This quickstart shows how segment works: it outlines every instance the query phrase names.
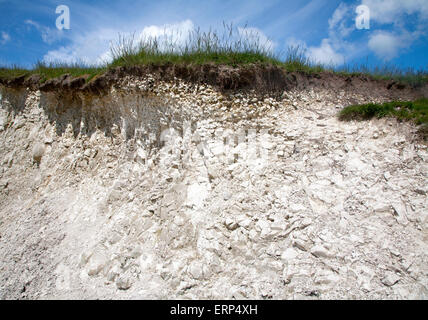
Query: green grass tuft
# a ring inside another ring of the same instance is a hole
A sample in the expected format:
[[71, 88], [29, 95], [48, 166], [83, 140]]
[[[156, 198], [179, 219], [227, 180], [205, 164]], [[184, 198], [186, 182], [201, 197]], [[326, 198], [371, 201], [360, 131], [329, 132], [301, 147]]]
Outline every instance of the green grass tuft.
[[69, 64], [59, 62], [57, 63], [51, 63], [47, 64], [42, 62], [38, 62], [30, 74], [37, 74], [41, 76], [41, 83], [49, 79], [56, 78], [61, 76], [65, 74], [69, 74], [73, 77], [83, 76], [85, 75], [89, 77], [86, 80], [87, 82], [97, 75], [103, 73], [108, 69], [104, 66], [99, 66], [101, 67], [87, 65], [83, 63], [79, 63]]
[[0, 67], [0, 79], [4, 79], [9, 80], [18, 77], [22, 76], [27, 75], [29, 74], [29, 70], [24, 69], [17, 66], [13, 66], [8, 68], [4, 67]]
[[381, 66], [375, 66], [369, 67], [367, 63], [351, 66], [346, 64], [338, 68], [333, 69], [338, 73], [345, 75], [366, 75], [370, 76], [375, 79], [384, 80], [392, 80], [398, 83], [412, 86], [413, 87], [417, 87], [422, 85], [428, 82], [428, 71], [423, 69], [417, 70], [413, 68], [405, 68], [407, 69], [400, 68], [392, 64], [385, 64]]
[[6, 68], [4, 67], [0, 68], [0, 79], [10, 80], [17, 77], [24, 76], [28, 77], [35, 74], [39, 75], [41, 78], [41, 83], [53, 78], [57, 78], [63, 75], [68, 74], [74, 77], [82, 76], [84, 75], [88, 76], [86, 80], [87, 82], [97, 75], [102, 73], [107, 70], [107, 66], [91, 66], [83, 64], [76, 63], [72, 64], [60, 63], [52, 63], [48, 64], [41, 62], [37, 62], [33, 69], [26, 69], [20, 68], [15, 66], [10, 68]]
[[[285, 54], [276, 54], [270, 40], [260, 37], [258, 32], [251, 28], [237, 28], [232, 25], [223, 24], [223, 28], [220, 32], [211, 30], [204, 32], [198, 28], [185, 35], [168, 33], [164, 36], [151, 38], [136, 39], [135, 35], [125, 36], [119, 35], [118, 41], [111, 45], [111, 53], [112, 61], [101, 66], [89, 65], [81, 62], [70, 64], [60, 62], [47, 64], [39, 62], [31, 69], [25, 69], [14, 66], [0, 68], [0, 79], [11, 79], [24, 75], [40, 74], [42, 82], [68, 73], [73, 76], [88, 75], [87, 81], [108, 70], [120, 66], [131, 66], [153, 64], [204, 64], [211, 63], [234, 66], [239, 66], [251, 64], [266, 64], [278, 66], [290, 72], [319, 73], [325, 71], [346, 75], [353, 75], [360, 74], [379, 79], [393, 80], [416, 87], [428, 82], [428, 72], [424, 70], [403, 70], [392, 65], [371, 68], [365, 65], [335, 67], [318, 64], [308, 58], [305, 49], [299, 46], [289, 47]], [[173, 39], [180, 39], [179, 43]]]
[[339, 116], [339, 120], [368, 120], [374, 118], [393, 117], [401, 121], [413, 121], [415, 124], [420, 125], [419, 132], [425, 139], [428, 138], [428, 98], [423, 98], [415, 101], [396, 101], [380, 104], [376, 104], [372, 103], [360, 105], [355, 105], [349, 106], [340, 111]]
[[[140, 39], [135, 39], [135, 34], [130, 36], [124, 36], [120, 35], [117, 43], [111, 46], [111, 54], [113, 61], [110, 65], [111, 67], [122, 66], [144, 65], [152, 63], [159, 64], [173, 63], [174, 64], [201, 64], [212, 63], [235, 66], [248, 64], [261, 63], [267, 63], [277, 65], [281, 63], [274, 53], [269, 40], [262, 41], [256, 32], [251, 29], [239, 28], [235, 28], [231, 25], [224, 24], [223, 32], [221, 33], [214, 31], [202, 32], [199, 28], [190, 32], [184, 37], [180, 34], [172, 34], [160, 37], [152, 37]], [[182, 39], [180, 43], [174, 42], [174, 38]]]

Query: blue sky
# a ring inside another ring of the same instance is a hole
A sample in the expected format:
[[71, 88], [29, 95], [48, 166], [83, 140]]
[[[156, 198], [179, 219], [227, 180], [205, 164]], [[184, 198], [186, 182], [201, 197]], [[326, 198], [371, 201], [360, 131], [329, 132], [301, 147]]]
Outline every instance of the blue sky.
[[[223, 21], [259, 34], [261, 39], [267, 39], [276, 52], [284, 52], [289, 45], [299, 45], [306, 49], [306, 54], [315, 61], [336, 65], [366, 63], [373, 65], [393, 64], [405, 68], [428, 69], [428, 0], [361, 0], [351, 1], [329, 0], [297, 0], [293, 1], [275, 0], [178, 0], [136, 1], [120, 0], [116, 1], [102, 0], [87, 1], [45, 0], [0, 0], [0, 65], [18, 65], [30, 68], [36, 61], [81, 61], [92, 63], [108, 60], [110, 41], [116, 42], [119, 33], [129, 34], [134, 32], [138, 35], [158, 36], [169, 30], [178, 30], [183, 34], [196, 27], [206, 30], [210, 28], [221, 29]], [[56, 20], [59, 15], [54, 12], [59, 5], [67, 5], [70, 11], [70, 29], [57, 30]], [[364, 4], [370, 11], [370, 29], [356, 29], [356, 8]]]

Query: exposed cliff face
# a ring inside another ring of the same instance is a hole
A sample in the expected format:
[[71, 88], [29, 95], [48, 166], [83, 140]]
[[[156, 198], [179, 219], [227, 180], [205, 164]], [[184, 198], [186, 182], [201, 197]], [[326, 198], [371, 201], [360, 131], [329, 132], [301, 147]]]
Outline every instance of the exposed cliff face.
[[405, 94], [415, 94], [428, 96], [428, 85], [416, 88], [391, 80], [377, 80], [368, 76], [355, 74], [346, 76], [331, 72], [312, 73], [294, 72], [287, 72], [280, 66], [253, 64], [236, 67], [213, 64], [196, 65], [182, 64], [163, 64], [159, 65], [151, 64], [151, 65], [127, 67], [116, 67], [96, 76], [88, 81], [89, 75], [74, 77], [68, 74], [41, 82], [41, 75], [22, 76], [11, 79], [0, 79], [0, 85], [16, 89], [29, 88], [46, 92], [61, 92], [71, 94], [82, 93], [94, 95], [104, 95], [125, 77], [150, 78], [154, 81], [164, 81], [173, 82], [178, 79], [196, 85], [208, 85], [215, 89], [224, 93], [230, 90], [254, 90], [259, 93], [274, 95], [293, 90], [306, 90], [312, 88], [321, 88], [333, 90], [340, 90], [345, 89], [349, 92], [369, 92], [373, 95], [379, 94], [399, 97]]
[[319, 79], [299, 80], [285, 91], [279, 87], [259, 92], [248, 86], [232, 91], [215, 83], [202, 84], [190, 79], [162, 77], [160, 73], [121, 75], [100, 90], [72, 89], [60, 85], [47, 89], [20, 84], [1, 87], [0, 134], [0, 298], [7, 298], [323, 298], [428, 298], [427, 146], [417, 139], [414, 125], [387, 119], [364, 122], [338, 122], [336, 112], [349, 103], [380, 102], [398, 98], [413, 99], [424, 93], [390, 84], [372, 85], [360, 79], [330, 81]]

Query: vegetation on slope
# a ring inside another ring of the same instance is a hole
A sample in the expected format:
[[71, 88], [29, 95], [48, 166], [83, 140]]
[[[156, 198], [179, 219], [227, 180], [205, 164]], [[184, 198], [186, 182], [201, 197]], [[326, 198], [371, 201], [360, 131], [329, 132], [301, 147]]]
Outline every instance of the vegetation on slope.
[[[213, 31], [203, 32], [199, 29], [194, 30], [184, 37], [178, 33], [155, 38], [135, 38], [135, 34], [131, 36], [119, 36], [117, 43], [111, 46], [111, 62], [96, 66], [79, 63], [68, 64], [63, 62], [47, 63], [38, 62], [31, 70], [15, 67], [0, 67], [0, 79], [11, 79], [21, 76], [40, 75], [41, 82], [67, 74], [74, 76], [88, 75], [86, 82], [109, 69], [121, 66], [131, 66], [153, 64], [202, 64], [211, 63], [234, 66], [240, 66], [250, 64], [265, 64], [274, 65], [291, 72], [318, 73], [326, 71], [347, 75], [364, 75], [379, 79], [388, 79], [415, 86], [428, 82], [428, 71], [405, 70], [392, 66], [385, 66], [381, 68], [372, 68], [362, 65], [352, 67], [348, 66], [337, 68], [315, 63], [308, 58], [304, 49], [300, 47], [289, 47], [285, 54], [275, 54], [270, 39], [261, 39], [256, 30], [249, 28], [237, 28], [225, 24], [222, 32]], [[175, 39], [181, 39], [179, 44]]]
[[368, 120], [374, 118], [393, 117], [401, 121], [412, 121], [416, 124], [421, 126], [419, 131], [425, 139], [428, 137], [428, 98], [423, 98], [415, 101], [396, 101], [379, 104], [372, 103], [360, 105], [352, 105], [347, 107], [340, 111], [339, 115], [339, 119], [344, 120]]
[[59, 63], [53, 63], [45, 64], [47, 63], [38, 62], [33, 69], [30, 70], [21, 68], [15, 66], [8, 68], [4, 67], [0, 68], [0, 79], [8, 80], [23, 76], [30, 76], [36, 74], [41, 77], [41, 83], [49, 79], [56, 78], [61, 76], [65, 74], [68, 74], [74, 77], [86, 75], [88, 76], [87, 81], [90, 81], [93, 77], [106, 71], [108, 67], [104, 66], [91, 66], [83, 64], [73, 63], [75, 64]]

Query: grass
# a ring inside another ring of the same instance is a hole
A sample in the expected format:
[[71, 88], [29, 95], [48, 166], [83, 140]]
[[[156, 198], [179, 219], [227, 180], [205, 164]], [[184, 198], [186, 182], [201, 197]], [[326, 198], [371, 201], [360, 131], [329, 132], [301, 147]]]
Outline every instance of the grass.
[[29, 71], [25, 69], [21, 68], [17, 66], [13, 66], [8, 68], [4, 67], [0, 67], [0, 78], [8, 80], [11, 79], [25, 75], [27, 75]]
[[119, 36], [119, 40], [115, 45], [111, 46], [111, 55], [113, 59], [111, 66], [128, 66], [155, 63], [196, 64], [215, 63], [235, 66], [256, 63], [281, 64], [275, 55], [273, 49], [271, 42], [267, 39], [261, 40], [257, 32], [252, 29], [244, 28], [235, 28], [231, 25], [224, 24], [222, 33], [210, 30], [207, 32], [203, 32], [198, 28], [183, 36], [182, 34], [165, 32], [165, 36], [155, 37], [145, 37], [136, 39], [135, 34], [130, 36]]
[[411, 86], [416, 87], [428, 82], [428, 74], [427, 70], [418, 70], [411, 68], [404, 69], [396, 66], [392, 64], [385, 64], [381, 66], [374, 66], [370, 67], [367, 62], [364, 64], [360, 64], [351, 66], [349, 65], [345, 65], [335, 69], [336, 72], [341, 74], [348, 75], [369, 75], [375, 79], [386, 80], [393, 80], [399, 83], [406, 84]]
[[93, 77], [106, 71], [106, 67], [102, 67], [86, 65], [82, 63], [67, 64], [63, 63], [53, 63], [45, 64], [47, 63], [38, 62], [32, 69], [28, 69], [20, 68], [16, 66], [9, 68], [4, 67], [0, 68], [0, 78], [8, 80], [18, 77], [23, 76], [27, 77], [36, 74], [40, 76], [42, 83], [49, 79], [56, 78], [61, 76], [65, 74], [69, 74], [74, 77], [86, 75], [88, 76], [86, 81], [90, 81]]
[[42, 82], [52, 78], [56, 78], [62, 76], [60, 75], [69, 74], [74, 77], [86, 75], [88, 76], [87, 81], [90, 81], [93, 77], [106, 71], [106, 67], [101, 67], [86, 65], [83, 63], [68, 64], [60, 63], [53, 63], [47, 64], [39, 62], [36, 66], [31, 72], [33, 74], [37, 74], [41, 76], [41, 80]]
[[328, 71], [346, 75], [361, 74], [381, 79], [390, 79], [415, 86], [428, 82], [428, 71], [402, 70], [393, 66], [385, 66], [381, 68], [370, 68], [365, 65], [338, 68], [330, 67], [315, 63], [308, 58], [304, 49], [298, 46], [294, 47], [289, 47], [285, 54], [275, 54], [273, 46], [271, 41], [260, 36], [256, 30], [251, 28], [237, 28], [232, 25], [223, 24], [223, 28], [221, 32], [210, 30], [206, 32], [196, 29], [185, 35], [165, 31], [163, 36], [152, 38], [136, 38], [135, 34], [127, 36], [119, 35], [118, 41], [111, 45], [111, 62], [98, 66], [81, 63], [68, 64], [60, 62], [47, 64], [39, 62], [31, 69], [25, 69], [14, 66], [0, 68], [0, 78], [9, 79], [24, 75], [40, 74], [42, 82], [52, 78], [55, 78], [67, 73], [73, 76], [88, 75], [87, 81], [98, 75], [118, 66], [129, 66], [153, 64], [200, 64], [213, 63], [234, 66], [239, 66], [251, 64], [264, 64], [275, 65], [291, 72], [317, 73]]
[[374, 118], [392, 117], [397, 119], [400, 121], [412, 121], [417, 125], [421, 125], [419, 132], [425, 139], [428, 138], [428, 98], [423, 98], [415, 101], [396, 101], [379, 104], [372, 103], [359, 105], [352, 105], [345, 108], [339, 113], [339, 120], [368, 120]]

